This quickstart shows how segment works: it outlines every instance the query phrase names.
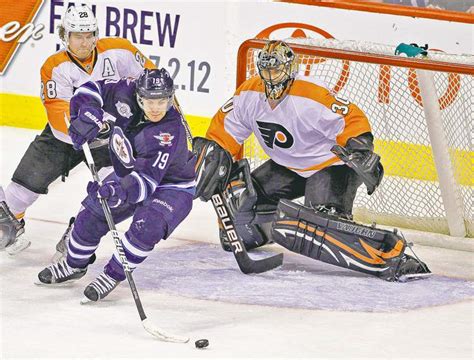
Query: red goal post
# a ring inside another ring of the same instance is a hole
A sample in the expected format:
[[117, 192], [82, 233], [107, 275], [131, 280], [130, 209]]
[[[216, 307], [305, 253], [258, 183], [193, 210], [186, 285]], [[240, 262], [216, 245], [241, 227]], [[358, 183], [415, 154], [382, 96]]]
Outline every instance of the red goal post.
[[[330, 39], [291, 38], [286, 40], [297, 54], [300, 73], [309, 76], [316, 76], [323, 80], [333, 92], [352, 101], [366, 113], [371, 123], [376, 140], [376, 152], [380, 154], [386, 170], [386, 175], [381, 185], [372, 196], [367, 196], [364, 185], [359, 189], [354, 206], [356, 220], [446, 234], [459, 237], [474, 237], [474, 158], [473, 153], [474, 115], [474, 56], [445, 54], [439, 51], [429, 51], [426, 57], [408, 58], [394, 55], [396, 47], [388, 45]], [[257, 75], [255, 64], [258, 52], [267, 41], [260, 39], [249, 39], [239, 47], [237, 63], [237, 86], [250, 77]], [[253, 169], [267, 158], [255, 138], [251, 137], [244, 145], [243, 156], [249, 158]]]

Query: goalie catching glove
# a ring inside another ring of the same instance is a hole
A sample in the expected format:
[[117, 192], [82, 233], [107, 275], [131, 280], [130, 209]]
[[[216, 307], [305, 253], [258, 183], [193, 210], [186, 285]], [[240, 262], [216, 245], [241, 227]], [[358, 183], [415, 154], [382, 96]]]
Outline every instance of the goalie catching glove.
[[368, 194], [371, 195], [380, 183], [383, 177], [384, 171], [382, 164], [380, 162], [380, 156], [373, 152], [373, 137], [369, 132], [349, 139], [345, 147], [338, 145], [334, 145], [330, 150], [358, 174], [366, 186]]
[[232, 164], [232, 158], [229, 152], [223, 148], [213, 140], [209, 140], [201, 137], [195, 137], [193, 140], [193, 150], [197, 157], [196, 170], [196, 182], [197, 180], [196, 192], [194, 198], [199, 198], [206, 202], [216, 193], [222, 193], [229, 180]]

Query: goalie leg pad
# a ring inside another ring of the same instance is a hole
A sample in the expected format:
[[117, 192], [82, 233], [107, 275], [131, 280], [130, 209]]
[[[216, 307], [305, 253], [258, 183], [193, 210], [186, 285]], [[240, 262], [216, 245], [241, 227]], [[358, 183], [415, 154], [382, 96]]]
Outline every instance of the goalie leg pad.
[[409, 257], [411, 262], [412, 258], [405, 255], [406, 241], [395, 232], [375, 228], [366, 226], [306, 207], [299, 205], [287, 200], [281, 200], [278, 206], [276, 219], [273, 224], [272, 236], [275, 242], [294, 252], [331, 264], [376, 276], [388, 281], [396, 281], [408, 272], [413, 273], [429, 273], [428, 267], [420, 261], [420, 266], [407, 268], [404, 264]]
[[[271, 242], [271, 241], [268, 235], [264, 230], [261, 225], [255, 224], [251, 225], [247, 224], [245, 225], [235, 225], [237, 234], [239, 235], [242, 240], [246, 250], [249, 250], [257, 248]], [[228, 252], [232, 251], [231, 247], [231, 243], [223, 227], [222, 223], [219, 222], [219, 236], [221, 245], [223, 249]], [[266, 225], [268, 224], [261, 224]]]

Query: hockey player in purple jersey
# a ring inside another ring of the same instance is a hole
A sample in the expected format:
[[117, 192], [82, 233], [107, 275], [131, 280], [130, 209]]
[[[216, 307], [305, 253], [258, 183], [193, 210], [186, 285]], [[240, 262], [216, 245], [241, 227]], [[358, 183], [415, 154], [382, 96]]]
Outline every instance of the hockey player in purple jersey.
[[[101, 186], [94, 182], [89, 183], [87, 189], [89, 194], [83, 202], [83, 208], [77, 216], [68, 245], [67, 258], [48, 266], [37, 275], [41, 284], [54, 284], [82, 278], [86, 273], [89, 259], [95, 251], [101, 239], [109, 230], [98, 196], [107, 200], [116, 224], [132, 216], [134, 220], [122, 240], [127, 259], [132, 269], [141, 264], [161, 239], [167, 239], [176, 227], [184, 220], [191, 210], [195, 184], [195, 156], [188, 150], [185, 130], [179, 113], [173, 105], [174, 89], [173, 81], [166, 69], [152, 70], [145, 69], [137, 80], [127, 79], [116, 81], [107, 80], [87, 83], [80, 87], [71, 100], [71, 122], [69, 133], [76, 149], [80, 149], [83, 143], [93, 140], [101, 128], [108, 125], [104, 120], [104, 112], [116, 118], [110, 138], [109, 147], [114, 171], [104, 179]], [[85, 288], [84, 295], [91, 301], [98, 301], [108, 295], [126, 277], [120, 261], [115, 253], [100, 275]]]

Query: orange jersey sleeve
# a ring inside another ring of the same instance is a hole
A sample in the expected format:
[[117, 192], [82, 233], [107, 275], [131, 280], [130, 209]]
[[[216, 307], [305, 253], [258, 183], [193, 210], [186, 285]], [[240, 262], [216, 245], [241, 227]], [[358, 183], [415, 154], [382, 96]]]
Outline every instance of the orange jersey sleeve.
[[226, 121], [233, 123], [233, 130], [241, 139], [245, 139], [251, 134], [252, 130], [245, 126], [243, 124], [238, 104], [242, 102], [239, 95], [244, 91], [248, 91], [263, 92], [264, 90], [262, 83], [259, 77], [254, 77], [241, 84], [234, 94], [235, 95], [223, 105], [214, 116], [208, 129], [205, 137], [216, 142], [221, 146], [230, 152], [233, 157], [237, 156], [240, 152], [242, 148], [242, 144], [237, 141], [235, 137], [226, 130], [225, 125]]
[[70, 61], [64, 51], [55, 54], [48, 58], [41, 69], [41, 97], [47, 113], [47, 117], [51, 127], [67, 135], [67, 126], [65, 118], [69, 119], [69, 100], [73, 93], [73, 87], [70, 81], [58, 71], [55, 71], [61, 63]]
[[227, 116], [228, 112], [223, 111], [223, 106], [214, 116], [208, 129], [206, 134], [206, 138], [212, 140], [216, 142], [222, 147], [231, 153], [232, 156], [234, 157], [240, 152], [242, 145], [237, 142], [225, 129], [224, 124], [225, 117]]

